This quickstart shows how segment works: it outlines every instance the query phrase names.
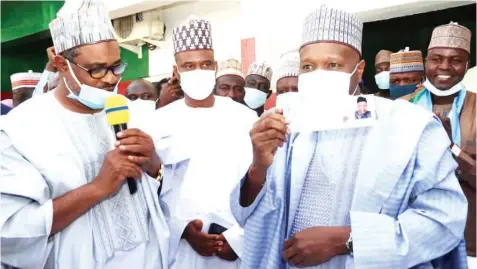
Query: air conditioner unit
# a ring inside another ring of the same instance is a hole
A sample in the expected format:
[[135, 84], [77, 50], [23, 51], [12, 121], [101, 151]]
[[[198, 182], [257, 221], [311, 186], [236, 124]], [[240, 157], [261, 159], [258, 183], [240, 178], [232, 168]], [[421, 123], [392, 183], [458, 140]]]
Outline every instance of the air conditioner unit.
[[112, 22], [117, 40], [120, 46], [138, 54], [139, 58], [142, 58], [142, 51], [141, 47], [147, 43], [150, 47], [160, 47], [163, 43], [165, 31], [165, 26], [161, 18], [161, 10], [151, 10], [120, 18], [114, 19]]

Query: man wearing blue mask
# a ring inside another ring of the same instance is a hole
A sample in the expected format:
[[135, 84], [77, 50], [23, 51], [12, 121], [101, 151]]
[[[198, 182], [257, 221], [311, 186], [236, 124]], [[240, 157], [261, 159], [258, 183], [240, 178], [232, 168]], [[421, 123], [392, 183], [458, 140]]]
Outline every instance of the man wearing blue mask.
[[420, 83], [423, 82], [424, 74], [424, 66], [421, 51], [409, 51], [408, 47], [396, 53], [391, 54], [390, 71], [390, 91], [391, 99], [394, 100], [409, 94], [415, 91]]
[[377, 54], [375, 58], [375, 71], [376, 73], [375, 78], [376, 84], [379, 89], [375, 96], [386, 98], [390, 98], [389, 85], [390, 87], [390, 56], [392, 52], [388, 50], [380, 50]]
[[244, 101], [247, 106], [252, 109], [255, 110], [258, 116], [262, 115], [264, 111], [264, 105], [267, 99], [272, 93], [270, 89], [271, 85], [271, 80], [273, 73], [271, 66], [264, 62], [253, 62], [249, 67], [247, 75], [245, 79], [245, 94]]
[[[11, 112], [2, 122], [0, 137], [2, 150], [0, 181], [1, 209], [0, 213], [1, 257], [2, 268], [76, 268], [81, 269], [102, 268], [167, 268], [168, 242], [168, 229], [157, 198], [159, 183], [156, 179], [160, 168], [160, 161], [155, 153], [152, 138], [137, 129], [129, 129], [118, 134], [117, 141], [106, 119], [105, 102], [108, 97], [114, 95], [125, 65], [121, 61], [119, 48], [107, 9], [101, 1], [67, 1], [49, 26], [56, 52], [55, 65], [61, 77], [60, 83], [55, 90], [36, 96]], [[137, 182], [137, 190], [132, 195], [125, 181], [129, 177]]]
[[469, 268], [477, 266], [476, 251], [476, 218], [475, 214], [476, 206], [476, 121], [476, 94], [467, 90], [462, 81], [468, 68], [471, 44], [471, 31], [465, 27], [453, 22], [435, 28], [429, 45], [426, 61], [426, 80], [423, 84], [423, 88], [403, 98], [421, 106], [429, 111], [434, 112], [441, 120], [448, 133], [452, 143], [452, 151], [459, 165], [456, 173], [462, 188], [469, 202], [469, 214], [466, 227], [465, 234], [469, 259]]
[[155, 124], [149, 132], [154, 139], [158, 154], [164, 166], [163, 186], [161, 193], [162, 206], [167, 217], [170, 230], [170, 268], [179, 269], [219, 269], [239, 268], [242, 254], [243, 230], [232, 215], [229, 201], [230, 193], [250, 165], [252, 157], [251, 141], [248, 133], [257, 118], [254, 111], [228, 97], [216, 96], [213, 92], [216, 81], [216, 72], [217, 66], [212, 45], [212, 32], [210, 23], [202, 19], [191, 18], [173, 30], [173, 40], [176, 66], [185, 98], [155, 111], [152, 120]]
[[[253, 161], [248, 172], [232, 193], [231, 200], [234, 215], [245, 229], [245, 247], [242, 268], [311, 268], [315, 269], [378, 268], [466, 268], [463, 234], [467, 212], [465, 197], [453, 172], [456, 165], [448, 148], [449, 140], [438, 120], [432, 114], [406, 102], [375, 97], [376, 112], [380, 115], [374, 124], [352, 128], [309, 130], [292, 133], [296, 118], [287, 119], [278, 111], [264, 114], [251, 131], [254, 152]], [[314, 115], [304, 114], [309, 121], [300, 123], [310, 126], [340, 110], [340, 105], [353, 98], [364, 70], [365, 62], [361, 58], [362, 23], [357, 17], [342, 10], [322, 6], [305, 18], [300, 53], [299, 92], [305, 100], [299, 106], [312, 106]]]

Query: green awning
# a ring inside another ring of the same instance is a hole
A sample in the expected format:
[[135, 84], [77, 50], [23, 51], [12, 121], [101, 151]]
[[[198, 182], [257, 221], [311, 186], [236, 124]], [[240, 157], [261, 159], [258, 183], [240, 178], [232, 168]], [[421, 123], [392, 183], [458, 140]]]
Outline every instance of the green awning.
[[48, 24], [55, 18], [58, 11], [63, 5], [64, 1], [1, 1], [1, 41], [2, 43], [18, 39], [48, 30]]

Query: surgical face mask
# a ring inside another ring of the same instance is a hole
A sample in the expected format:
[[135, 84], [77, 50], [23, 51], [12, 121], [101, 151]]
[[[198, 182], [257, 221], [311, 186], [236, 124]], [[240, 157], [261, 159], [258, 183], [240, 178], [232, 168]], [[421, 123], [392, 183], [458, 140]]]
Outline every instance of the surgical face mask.
[[80, 91], [77, 96], [70, 88], [64, 77], [63, 78], [66, 87], [70, 93], [67, 97], [79, 102], [88, 107], [95, 110], [104, 109], [105, 103], [107, 98], [116, 94], [117, 94], [117, 89], [120, 79], [119, 79], [113, 92], [111, 92], [83, 84], [81, 84], [72, 70], [70, 62], [67, 60], [68, 67], [71, 74], [73, 78], [80, 87]]
[[185, 94], [191, 98], [195, 100], [203, 100], [210, 96], [213, 90], [216, 81], [215, 76], [216, 70], [203, 70], [199, 69], [196, 70], [185, 72], [180, 73], [180, 81], [181, 87]]
[[435, 87], [427, 78], [423, 85], [425, 87], [434, 95], [439, 96], [449, 96], [454, 94], [458, 92], [463, 89], [464, 89], [464, 85], [460, 82], [455, 85], [449, 89], [447, 90], [440, 90]]
[[417, 84], [399, 85], [390, 85], [390, 95], [393, 100], [404, 96], [413, 93], [416, 89], [418, 84], [416, 83]]
[[389, 89], [390, 83], [390, 71], [383, 71], [375, 75], [375, 80], [377, 85], [379, 89], [384, 90], [385, 90]]
[[[357, 71], [357, 64], [352, 73], [349, 73], [337, 71], [332, 71], [320, 69], [299, 75], [298, 84], [299, 92], [309, 101], [326, 100], [329, 102], [336, 98], [342, 98], [350, 95], [349, 93], [350, 81], [351, 77]], [[357, 88], [356, 86], [355, 93]]]
[[264, 105], [266, 101], [267, 97], [267, 93], [264, 92], [257, 89], [245, 87], [245, 94], [244, 101], [247, 106], [252, 109], [256, 109]]
[[137, 99], [133, 101], [131, 101], [131, 104], [141, 110], [146, 111], [152, 111], [156, 110], [156, 106], [157, 100], [155, 101], [149, 100]]

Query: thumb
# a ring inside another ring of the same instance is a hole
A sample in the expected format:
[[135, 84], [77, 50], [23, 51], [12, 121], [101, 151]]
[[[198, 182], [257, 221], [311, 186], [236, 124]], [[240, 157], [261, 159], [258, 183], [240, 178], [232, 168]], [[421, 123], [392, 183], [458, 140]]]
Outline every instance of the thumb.
[[195, 219], [197, 220], [193, 220], [192, 222], [195, 227], [199, 230], [202, 230], [203, 224], [203, 222], [199, 219]]

